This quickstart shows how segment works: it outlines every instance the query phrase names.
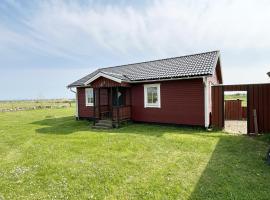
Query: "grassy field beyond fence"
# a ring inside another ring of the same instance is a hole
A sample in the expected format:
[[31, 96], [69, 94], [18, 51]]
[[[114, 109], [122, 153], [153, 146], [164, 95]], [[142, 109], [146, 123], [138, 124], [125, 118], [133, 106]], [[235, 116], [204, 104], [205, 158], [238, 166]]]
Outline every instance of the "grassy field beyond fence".
[[72, 107], [75, 103], [75, 100], [71, 99], [51, 99], [49, 100], [28, 100], [10, 101], [0, 101], [0, 112], [11, 111], [27, 110], [34, 109], [54, 108]]
[[238, 100], [236, 99], [242, 100], [242, 106], [245, 107], [247, 106], [247, 95], [245, 94], [237, 93], [239, 94], [235, 93], [237, 94], [225, 94], [224, 96], [224, 100]]

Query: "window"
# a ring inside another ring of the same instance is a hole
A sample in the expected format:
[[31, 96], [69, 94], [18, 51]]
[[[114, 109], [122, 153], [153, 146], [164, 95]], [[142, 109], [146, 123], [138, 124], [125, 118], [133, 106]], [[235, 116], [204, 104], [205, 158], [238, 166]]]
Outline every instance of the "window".
[[161, 107], [160, 100], [160, 84], [147, 84], [145, 85], [144, 86], [144, 106], [147, 107], [152, 107], [159, 108]]
[[94, 102], [93, 89], [94, 88], [86, 88], [85, 91], [86, 102], [86, 106], [93, 106]]

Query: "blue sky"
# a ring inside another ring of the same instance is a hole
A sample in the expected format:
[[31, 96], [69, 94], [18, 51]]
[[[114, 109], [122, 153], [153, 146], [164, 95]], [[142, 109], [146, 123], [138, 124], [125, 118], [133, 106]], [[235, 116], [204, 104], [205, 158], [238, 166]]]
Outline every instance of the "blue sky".
[[181, 0], [111, 1], [89, 1], [85, 0], [79, 1], [71, 1], [53, 0], [49, 1], [35, 0], [31, 1], [1, 0], [0, 5], [0, 99], [72, 98], [74, 94], [67, 90], [65, 86], [99, 67], [103, 67], [149, 60], [183, 55], [220, 49], [224, 80], [226, 84], [236, 83], [269, 82], [265, 72], [270, 71], [270, 28], [269, 24], [270, 18], [270, 1], [266, 0], [257, 1], [247, 0], [222, 0], [218, 1], [210, 0]]

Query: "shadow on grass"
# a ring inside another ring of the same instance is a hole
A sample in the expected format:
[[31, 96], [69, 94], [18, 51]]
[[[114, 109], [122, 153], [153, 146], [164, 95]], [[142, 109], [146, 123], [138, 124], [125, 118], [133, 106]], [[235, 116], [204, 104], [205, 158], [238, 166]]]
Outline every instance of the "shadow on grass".
[[171, 125], [160, 125], [156, 124], [138, 123], [128, 123], [124, 125], [120, 128], [111, 129], [107, 130], [99, 130], [91, 128], [93, 122], [85, 121], [76, 121], [73, 116], [57, 118], [51, 118], [51, 116], [47, 116], [45, 119], [31, 123], [32, 124], [39, 125], [43, 127], [36, 129], [36, 133], [47, 134], [71, 134], [80, 131], [86, 131], [90, 133], [96, 132], [105, 133], [133, 134], [143, 134], [143, 135], [159, 137], [166, 133], [175, 134], [205, 134], [205, 129], [198, 127], [175, 126]]
[[191, 200], [196, 199], [269, 199], [269, 195], [270, 187], [269, 183], [270, 177], [270, 167], [265, 163], [264, 158], [266, 154], [268, 146], [267, 143], [253, 138], [242, 136], [223, 135], [221, 136], [205, 169], [196, 185], [196, 186], [189, 199]]
[[145, 135], [150, 136], [160, 137], [167, 133], [174, 134], [205, 134], [206, 132], [204, 128], [198, 127], [194, 127], [175, 125], [168, 125], [143, 123], [138, 123], [134, 122], [136, 123], [130, 123], [121, 127], [122, 128], [117, 129], [113, 129], [112, 132], [118, 133], [131, 134], [141, 134]]
[[42, 126], [42, 128], [35, 129], [37, 133], [46, 134], [60, 134], [58, 135], [71, 134], [80, 131], [89, 131], [90, 127], [90, 125], [89, 121], [76, 121], [74, 117], [73, 116], [56, 118], [52, 118], [49, 116], [48, 115], [45, 119], [38, 121], [32, 122], [31, 124]]

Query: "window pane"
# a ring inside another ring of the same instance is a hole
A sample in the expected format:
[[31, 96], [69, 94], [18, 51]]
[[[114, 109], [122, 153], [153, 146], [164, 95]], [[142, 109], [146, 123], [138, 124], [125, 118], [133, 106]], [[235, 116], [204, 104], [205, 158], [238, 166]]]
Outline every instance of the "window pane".
[[157, 103], [157, 93], [153, 93], [153, 98], [152, 102], [155, 103]]
[[93, 89], [89, 88], [91, 89], [87, 89], [86, 91], [87, 99], [87, 103], [93, 103]]
[[89, 90], [89, 103], [93, 103], [93, 90], [91, 90], [93, 89]]
[[151, 88], [147, 88], [147, 103], [152, 103], [152, 97], [151, 92]]
[[153, 89], [153, 93], [157, 94], [157, 87], [153, 87], [152, 91]]
[[157, 87], [148, 87], [147, 90], [147, 103], [151, 104], [156, 103], [157, 103], [158, 99], [157, 98]]
[[152, 93], [157, 92], [157, 87], [151, 87], [147, 88], [148, 90], [148, 92]]
[[152, 95], [149, 93], [147, 97], [147, 103], [152, 103]]

